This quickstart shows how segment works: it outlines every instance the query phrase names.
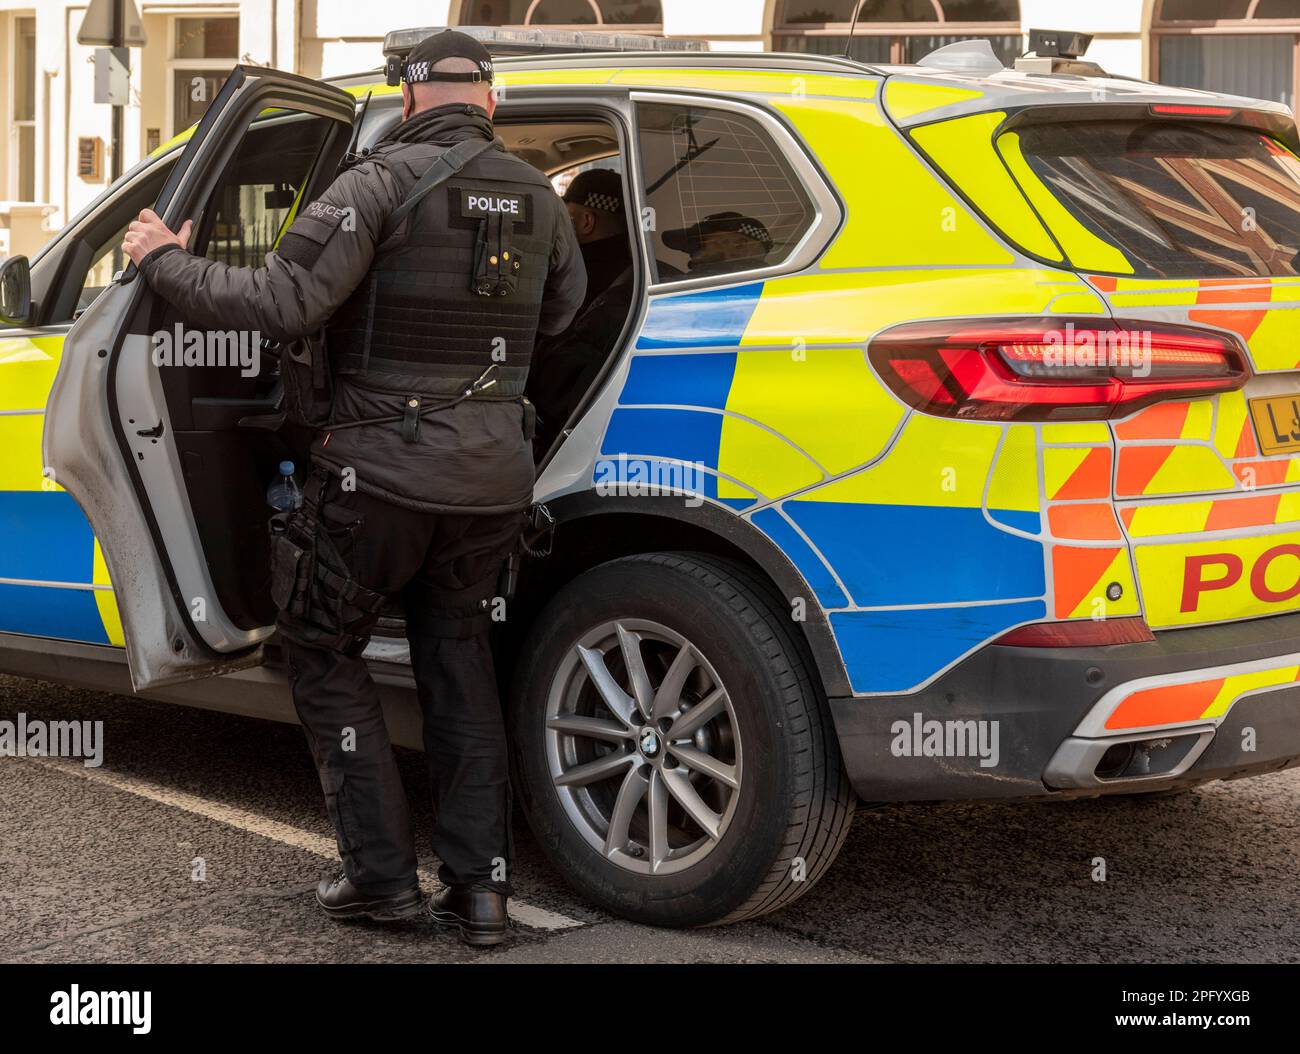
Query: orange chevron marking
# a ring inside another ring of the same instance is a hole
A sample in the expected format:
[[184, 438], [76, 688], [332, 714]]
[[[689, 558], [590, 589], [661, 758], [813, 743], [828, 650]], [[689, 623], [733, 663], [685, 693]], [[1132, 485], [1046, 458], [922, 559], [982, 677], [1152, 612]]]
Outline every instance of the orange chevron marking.
[[1093, 498], [1109, 497], [1111, 484], [1111, 450], [1105, 447], [1098, 447], [1090, 450], [1079, 465], [1051, 498], [1058, 500], [1073, 500]]
[[[1274, 485], [1286, 482], [1289, 461], [1252, 461], [1233, 464], [1234, 473], [1242, 483], [1248, 486]], [[1249, 474], [1253, 469], [1253, 477]]]
[[1051, 506], [1048, 511], [1049, 522], [1053, 536], [1076, 540], [1120, 540], [1121, 536], [1110, 503], [1091, 504]]
[[1154, 405], [1142, 411], [1132, 418], [1115, 426], [1116, 435], [1121, 439], [1180, 439], [1191, 406], [1187, 401]]
[[1125, 447], [1120, 451], [1117, 478], [1117, 492], [1122, 495], [1142, 495], [1156, 474], [1173, 452], [1174, 447], [1170, 446]]
[[1237, 278], [1201, 279], [1196, 299], [1196, 303], [1247, 303], [1269, 298], [1269, 288], [1261, 288], [1242, 287], [1241, 279]]
[[1134, 693], [1122, 701], [1108, 717], [1106, 723], [1106, 729], [1134, 728], [1195, 720], [1209, 709], [1224, 684], [1224, 677], [1212, 680], [1148, 689]]
[[1189, 311], [1189, 320], [1229, 329], [1239, 334], [1247, 342], [1262, 322], [1268, 311], [1262, 309], [1254, 310], [1228, 310], [1198, 311], [1193, 309]]
[[1068, 618], [1093, 591], [1120, 550], [1113, 548], [1083, 548], [1057, 545], [1053, 549], [1053, 570], [1055, 597], [1055, 618]]
[[1281, 494], [1259, 496], [1245, 499], [1218, 501], [1213, 502], [1204, 529], [1208, 531], [1224, 530], [1275, 524], [1281, 500]]
[[1251, 419], [1249, 415], [1244, 420], [1233, 457], [1237, 458], [1257, 456], [1259, 452]]

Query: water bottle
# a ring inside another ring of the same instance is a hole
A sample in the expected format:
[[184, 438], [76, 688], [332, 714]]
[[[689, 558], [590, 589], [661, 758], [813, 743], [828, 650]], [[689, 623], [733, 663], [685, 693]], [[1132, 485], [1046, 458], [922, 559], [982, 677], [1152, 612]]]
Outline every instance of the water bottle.
[[267, 492], [267, 504], [277, 513], [292, 513], [302, 505], [303, 497], [302, 492], [294, 476], [295, 466], [292, 461], [286, 460], [279, 464], [279, 476], [269, 484]]

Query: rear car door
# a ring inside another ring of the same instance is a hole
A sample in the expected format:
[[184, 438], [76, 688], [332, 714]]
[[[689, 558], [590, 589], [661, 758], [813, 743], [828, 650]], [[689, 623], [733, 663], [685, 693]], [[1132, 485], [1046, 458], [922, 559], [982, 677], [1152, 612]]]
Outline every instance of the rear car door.
[[[183, 317], [149, 290], [132, 267], [87, 309], [68, 334], [47, 409], [42, 451], [47, 475], [76, 498], [101, 546], [117, 599], [133, 685], [137, 690], [222, 673], [261, 662], [261, 644], [272, 632], [273, 615], [265, 596], [266, 541], [260, 493], [274, 459], [284, 453], [270, 432], [254, 426], [273, 412], [277, 391], [270, 349], [257, 344], [257, 334], [190, 332]], [[234, 69], [166, 180], [155, 209], [173, 231], [194, 219], [190, 250], [233, 265], [258, 265], [309, 195], [330, 181], [351, 133], [356, 99], [342, 89], [278, 71], [242, 66]], [[198, 352], [191, 360], [180, 356], [182, 343]]]

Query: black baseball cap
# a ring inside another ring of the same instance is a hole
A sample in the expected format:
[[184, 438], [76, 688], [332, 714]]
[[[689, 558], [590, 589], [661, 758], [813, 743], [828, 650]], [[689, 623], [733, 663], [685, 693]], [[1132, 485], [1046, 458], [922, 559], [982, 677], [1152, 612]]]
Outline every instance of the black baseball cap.
[[663, 235], [663, 242], [668, 248], [693, 254], [703, 238], [709, 234], [730, 231], [739, 233], [761, 244], [766, 252], [771, 250], [773, 241], [766, 227], [757, 220], [734, 211], [727, 211], [713, 214], [688, 227], [666, 230]]
[[595, 169], [578, 173], [570, 183], [563, 196], [564, 201], [596, 210], [620, 214], [623, 210], [623, 195], [622, 180], [618, 173], [610, 169]]
[[[410, 50], [401, 67], [401, 79], [409, 83], [418, 83], [431, 81], [454, 82], [493, 82], [494, 72], [491, 54], [481, 42], [468, 34], [447, 29], [423, 39]], [[433, 66], [447, 58], [464, 58], [472, 61], [479, 67], [477, 71], [454, 72], [434, 71]]]

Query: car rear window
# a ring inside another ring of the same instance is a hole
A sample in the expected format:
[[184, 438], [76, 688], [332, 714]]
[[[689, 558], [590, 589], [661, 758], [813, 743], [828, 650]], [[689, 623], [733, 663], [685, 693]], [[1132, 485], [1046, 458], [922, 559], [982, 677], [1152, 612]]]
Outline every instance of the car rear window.
[[676, 103], [643, 103], [638, 106], [639, 140], [647, 209], [643, 213], [652, 235], [658, 281], [749, 271], [783, 262], [817, 218], [813, 203], [777, 145], [752, 118], [729, 110]]
[[1245, 128], [1189, 122], [1109, 121], [1029, 126], [999, 138], [1015, 135], [1026, 165], [1080, 224], [1124, 254], [1136, 277], [1214, 277], [1286, 275], [1300, 273], [1300, 160], [1271, 138]]

